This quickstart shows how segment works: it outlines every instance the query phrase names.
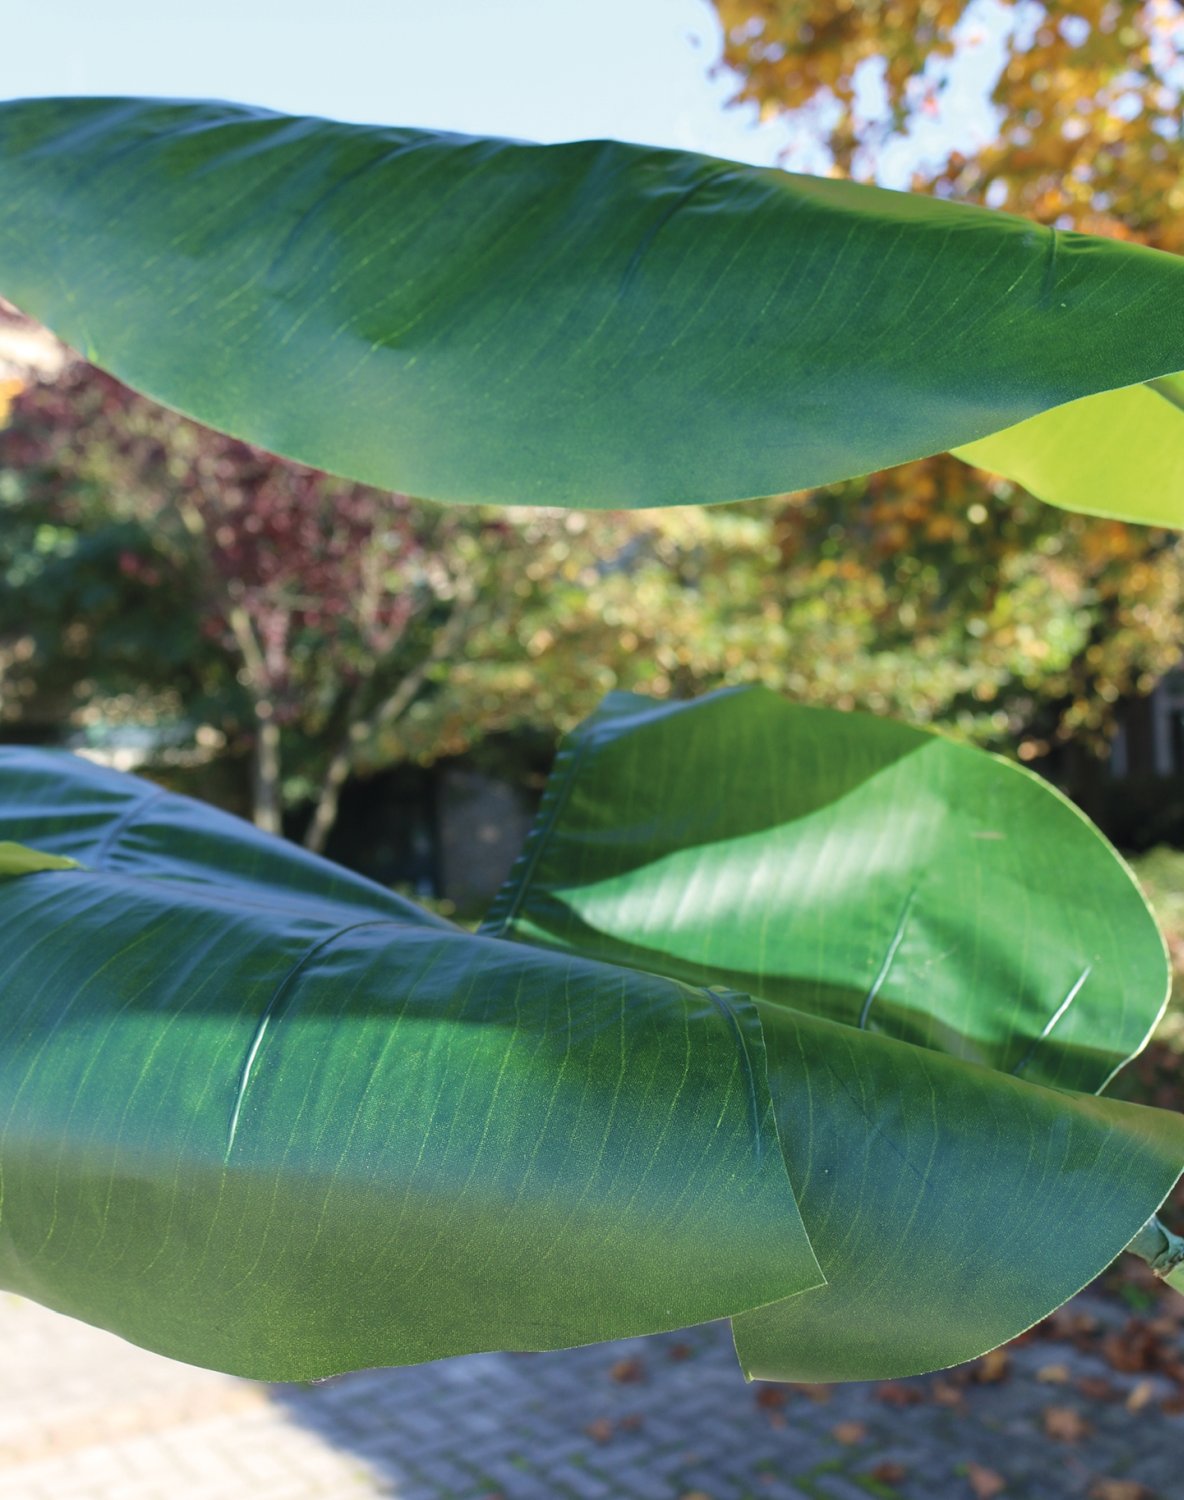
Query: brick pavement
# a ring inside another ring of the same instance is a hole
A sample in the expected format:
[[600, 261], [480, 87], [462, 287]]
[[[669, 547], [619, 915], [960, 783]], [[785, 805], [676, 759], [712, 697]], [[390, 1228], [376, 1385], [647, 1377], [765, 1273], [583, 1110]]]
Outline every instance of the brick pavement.
[[[368, 1371], [309, 1386], [265, 1386], [169, 1362], [21, 1300], [0, 1295], [0, 1500], [370, 1500], [681, 1500], [975, 1500], [970, 1466], [977, 1463], [1007, 1479], [1004, 1500], [1060, 1500], [1088, 1496], [1100, 1477], [1141, 1482], [1154, 1500], [1184, 1498], [1184, 1416], [1161, 1407], [1175, 1389], [1161, 1377], [1116, 1374], [1094, 1351], [1036, 1339], [1012, 1349], [1005, 1380], [929, 1378], [890, 1386], [813, 1388], [744, 1385], [724, 1325], [548, 1355], [479, 1355], [411, 1369]], [[1080, 1413], [1090, 1429], [1058, 1443], [1043, 1430], [1049, 1406]], [[1108, 1382], [1111, 1400], [1085, 1399], [1077, 1382]], [[1122, 1321], [1112, 1305], [1090, 1302], [1089, 1314]]]

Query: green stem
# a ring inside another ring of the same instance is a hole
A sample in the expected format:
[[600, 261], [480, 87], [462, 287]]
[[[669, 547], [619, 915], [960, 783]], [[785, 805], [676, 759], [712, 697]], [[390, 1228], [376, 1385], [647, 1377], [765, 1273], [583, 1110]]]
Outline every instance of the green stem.
[[1129, 1244], [1128, 1249], [1146, 1261], [1154, 1272], [1177, 1290], [1184, 1292], [1184, 1239], [1167, 1229], [1154, 1214]]

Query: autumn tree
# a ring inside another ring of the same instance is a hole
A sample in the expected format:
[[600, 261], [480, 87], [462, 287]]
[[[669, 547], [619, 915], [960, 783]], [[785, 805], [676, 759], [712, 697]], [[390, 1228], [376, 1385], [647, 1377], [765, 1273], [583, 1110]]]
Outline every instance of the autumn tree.
[[[17, 729], [36, 703], [69, 723], [98, 713], [173, 725], [210, 747], [250, 751], [256, 820], [274, 829], [286, 808], [308, 806], [307, 842], [323, 848], [348, 776], [464, 752], [497, 731], [569, 729], [613, 687], [675, 697], [754, 680], [804, 700], [942, 722], [980, 743], [1001, 744], [1061, 720], [1074, 702], [1105, 703], [1172, 659], [1181, 585], [1169, 552], [1145, 558], [1118, 543], [1139, 533], [1056, 513], [1021, 495], [989, 517], [970, 471], [946, 458], [786, 501], [638, 513], [493, 512], [427, 506], [306, 471], [182, 420], [78, 362], [55, 382], [28, 385], [0, 436], [0, 716]], [[1115, 627], [1139, 567], [1137, 614]], [[1085, 696], [1078, 679], [1085, 670], [1096, 692]]]
[[[903, 150], [913, 159], [912, 188], [1007, 209], [1060, 229], [1072, 228], [1137, 240], [1171, 251], [1184, 251], [1184, 141], [1178, 120], [1184, 44], [1184, 8], [1174, 0], [1080, 0], [1072, 5], [984, 4], [978, 0], [872, 0], [859, 4], [812, 0], [715, 0], [725, 39], [721, 61], [737, 78], [736, 99], [789, 126], [788, 165], [806, 142], [824, 145], [837, 172], [864, 181], [879, 181]], [[1184, 640], [1173, 619], [1182, 590], [1180, 549], [1174, 536], [1110, 522], [1057, 516], [1045, 528], [1041, 545], [1070, 588], [1084, 586], [1093, 620], [1061, 678], [1064, 694], [1055, 714], [1041, 716], [1053, 742], [1082, 732], [1102, 736], [1119, 695], [1146, 691], [1177, 658]], [[937, 539], [958, 557], [959, 537], [974, 532], [974, 555], [993, 547], [1000, 567], [1021, 566], [1017, 547], [1031, 545], [1030, 501], [984, 474], [968, 479], [956, 464], [937, 457], [875, 478], [855, 490], [820, 495], [809, 503], [844, 528], [843, 550], [862, 561], [916, 545], [925, 553]], [[989, 100], [996, 122], [970, 153], [941, 145], [959, 71], [982, 50], [996, 49], [1000, 67]], [[1039, 733], [1026, 742], [1030, 756], [1047, 747]], [[1056, 643], [1044, 639], [1032, 647], [1056, 655]], [[982, 629], [980, 613], [966, 620], [967, 628]]]

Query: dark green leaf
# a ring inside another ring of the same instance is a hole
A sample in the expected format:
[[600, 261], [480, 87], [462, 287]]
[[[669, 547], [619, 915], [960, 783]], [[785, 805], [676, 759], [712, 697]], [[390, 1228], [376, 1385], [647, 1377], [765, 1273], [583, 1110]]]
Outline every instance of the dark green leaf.
[[[225, 105], [103, 100], [33, 100], [0, 107], [0, 291], [128, 383], [208, 423], [309, 464], [439, 500], [625, 506], [725, 500], [820, 484], [982, 438], [1065, 402], [1168, 375], [1184, 367], [1184, 261], [1150, 249], [1058, 231], [964, 205], [608, 141], [548, 147], [292, 118]], [[1140, 514], [1138, 492], [1128, 485], [1103, 502], [1115, 514]], [[1027, 460], [1008, 439], [1005, 471], [1019, 473]]]
[[180, 1359], [262, 1378], [290, 1379], [491, 1347], [546, 1348], [679, 1325], [767, 1302], [820, 1281], [786, 1176], [772, 1116], [761, 1027], [752, 1004], [658, 977], [470, 935], [223, 815], [64, 755], [13, 750], [0, 753], [0, 830], [85, 859], [88, 870], [47, 871], [0, 883], [0, 1284]]
[[671, 706], [617, 694], [567, 743], [521, 865], [492, 912], [488, 931], [700, 982], [718, 981], [757, 996], [786, 1163], [827, 1286], [736, 1319], [737, 1348], [750, 1374], [791, 1379], [871, 1378], [912, 1373], [967, 1359], [1021, 1331], [1073, 1293], [1116, 1256], [1169, 1191], [1184, 1164], [1184, 1118], [1068, 1091], [1097, 1090], [1146, 1039], [1166, 1000], [1164, 944], [1127, 869], [1077, 810], [1034, 776], [995, 757], [894, 722], [791, 705], [764, 691], [744, 691]]

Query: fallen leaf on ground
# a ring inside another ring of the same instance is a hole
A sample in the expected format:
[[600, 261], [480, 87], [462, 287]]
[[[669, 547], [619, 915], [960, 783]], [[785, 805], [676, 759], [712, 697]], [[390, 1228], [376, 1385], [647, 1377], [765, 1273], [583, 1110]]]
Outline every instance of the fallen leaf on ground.
[[773, 1384], [759, 1386], [754, 1397], [756, 1405], [760, 1408], [766, 1410], [777, 1410], [785, 1406], [787, 1399], [787, 1395], [783, 1387]]
[[1124, 1479], [1110, 1479], [1104, 1478], [1096, 1481], [1088, 1491], [1089, 1500], [1154, 1500], [1152, 1493], [1141, 1482]]
[[598, 1443], [604, 1444], [611, 1440], [613, 1433], [613, 1424], [609, 1419], [601, 1418], [588, 1423], [584, 1429], [585, 1434]]
[[639, 1359], [633, 1358], [616, 1362], [611, 1368], [609, 1372], [611, 1378], [619, 1383], [631, 1383], [640, 1382], [644, 1377], [644, 1367]]
[[908, 1469], [900, 1463], [891, 1461], [883, 1461], [874, 1466], [869, 1472], [869, 1476], [880, 1484], [891, 1486], [895, 1486], [904, 1482], [908, 1476]]
[[1131, 1319], [1123, 1329], [1107, 1335], [1102, 1343], [1103, 1356], [1114, 1369], [1124, 1373], [1139, 1373], [1157, 1368], [1162, 1355], [1161, 1341], [1149, 1325], [1138, 1319]]
[[973, 1367], [974, 1378], [980, 1383], [994, 1383], [1006, 1378], [1009, 1372], [1010, 1359], [1006, 1349], [998, 1348], [989, 1352], [976, 1361]]
[[1069, 1382], [1071, 1377], [1069, 1367], [1064, 1364], [1049, 1364], [1040, 1367], [1036, 1373], [1037, 1380], [1042, 1383], [1055, 1384], [1065, 1384]]
[[831, 1435], [838, 1442], [844, 1445], [853, 1445], [861, 1443], [867, 1439], [868, 1433], [865, 1425], [855, 1420], [838, 1424], [831, 1429]]
[[885, 1382], [878, 1385], [874, 1393], [876, 1399], [888, 1406], [907, 1407], [921, 1403], [925, 1399], [922, 1390], [915, 1386], [906, 1385], [896, 1382]]
[[1059, 1441], [1074, 1443], [1089, 1435], [1092, 1429], [1077, 1410], [1071, 1407], [1051, 1406], [1044, 1409], [1042, 1416], [1042, 1424], [1047, 1435]]
[[939, 1405], [952, 1408], [964, 1407], [965, 1401], [964, 1395], [961, 1389], [948, 1380], [939, 1378], [933, 1381], [930, 1388], [930, 1393], [934, 1402]]
[[1006, 1488], [1007, 1481], [999, 1473], [974, 1462], [969, 1462], [966, 1467], [966, 1476], [976, 1500], [992, 1500]]
[[1150, 1380], [1141, 1380], [1134, 1387], [1127, 1396], [1124, 1404], [1127, 1410], [1133, 1413], [1141, 1410], [1145, 1407], [1155, 1398], [1156, 1392], [1155, 1384]]

